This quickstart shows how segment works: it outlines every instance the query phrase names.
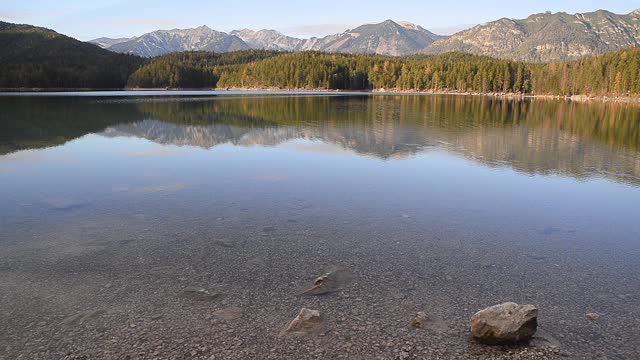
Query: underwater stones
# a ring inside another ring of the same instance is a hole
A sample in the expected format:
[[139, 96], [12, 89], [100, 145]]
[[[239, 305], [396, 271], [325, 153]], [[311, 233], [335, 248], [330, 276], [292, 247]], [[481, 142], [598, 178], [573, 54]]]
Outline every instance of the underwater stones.
[[472, 336], [480, 342], [487, 344], [511, 344], [529, 340], [535, 333], [537, 329], [537, 320], [538, 310], [536, 306], [532, 305], [520, 305], [510, 302], [493, 306], [480, 311], [473, 315], [470, 322]]

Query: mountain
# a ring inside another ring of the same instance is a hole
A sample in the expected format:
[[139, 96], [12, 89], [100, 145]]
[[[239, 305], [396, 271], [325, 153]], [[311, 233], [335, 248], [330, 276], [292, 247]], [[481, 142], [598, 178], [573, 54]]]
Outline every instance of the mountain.
[[88, 42], [99, 46], [103, 48], [108, 48], [116, 44], [117, 44], [133, 40], [135, 39], [135, 37], [129, 38], [112, 38], [103, 37], [95, 39], [88, 41]]
[[117, 54], [94, 45], [65, 36], [49, 29], [27, 25], [14, 24], [0, 21], [0, 88], [121, 88], [125, 86], [128, 78], [142, 63], [143, 59], [129, 55]]
[[419, 26], [406, 22], [397, 23], [391, 20], [376, 24], [369, 24], [341, 33], [320, 38], [300, 39], [284, 35], [274, 30], [263, 30], [257, 31], [246, 29], [233, 31], [229, 34], [212, 30], [205, 26], [192, 29], [159, 30], [131, 39], [119, 39], [101, 38], [90, 41], [115, 52], [129, 53], [145, 57], [153, 57], [177, 51], [198, 50], [221, 52], [249, 49], [259, 49], [283, 51], [295, 51], [314, 50], [328, 52], [357, 53], [373, 53], [396, 56], [416, 53], [443, 37], [435, 34]]
[[306, 41], [300, 50], [315, 50], [327, 52], [362, 53], [372, 53], [395, 56], [414, 54], [425, 48], [443, 37], [430, 32], [422, 27], [406, 22], [397, 23], [391, 20], [387, 20], [381, 23], [364, 25], [340, 34], [331, 35], [323, 38], [312, 38]]
[[297, 51], [304, 44], [305, 40], [287, 36], [275, 30], [264, 30], [256, 31], [248, 29], [244, 29], [242, 30], [236, 30], [231, 32], [230, 34], [238, 37], [254, 49], [284, 51]]
[[163, 55], [171, 52], [201, 50], [215, 52], [226, 52], [250, 49], [250, 46], [237, 36], [213, 30], [204, 25], [197, 28], [189, 29], [158, 30], [124, 42], [116, 43], [108, 47], [109, 50], [120, 53], [126, 53], [133, 54], [144, 57], [153, 57]]
[[327, 52], [356, 53], [374, 53], [382, 55], [399, 56], [419, 53], [438, 54], [455, 51], [530, 62], [550, 62], [571, 60], [586, 56], [640, 46], [640, 9], [625, 15], [619, 15], [603, 10], [583, 14], [551, 13], [536, 14], [521, 20], [505, 18], [459, 32], [449, 37], [437, 35], [417, 25], [407, 22], [396, 22], [389, 20], [375, 24], [367, 24], [345, 32], [320, 38], [301, 39], [288, 36], [274, 30], [235, 30], [228, 34], [212, 30], [204, 26], [195, 29], [173, 30], [160, 30], [130, 39], [101, 38], [90, 41], [115, 52], [130, 53], [146, 57], [152, 57], [177, 51], [200, 50], [226, 52], [251, 48], [282, 51], [300, 51], [311, 50]]
[[571, 15], [566, 13], [546, 13], [532, 15], [523, 20], [501, 19], [455, 34], [448, 38], [437, 41], [422, 52], [429, 54], [435, 54], [456, 51], [531, 62], [550, 62], [571, 60], [586, 56], [614, 51], [630, 47], [638, 47], [640, 43], [640, 9], [625, 15], [619, 15], [603, 10], [595, 12]]

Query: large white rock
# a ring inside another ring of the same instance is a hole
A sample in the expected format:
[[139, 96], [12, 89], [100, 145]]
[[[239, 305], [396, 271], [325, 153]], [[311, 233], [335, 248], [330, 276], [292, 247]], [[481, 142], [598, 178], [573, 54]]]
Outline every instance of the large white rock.
[[488, 344], [505, 344], [522, 342], [530, 339], [535, 333], [537, 329], [537, 320], [538, 310], [536, 306], [532, 305], [520, 305], [510, 302], [493, 306], [480, 311], [473, 315], [470, 322], [472, 336], [479, 341]]

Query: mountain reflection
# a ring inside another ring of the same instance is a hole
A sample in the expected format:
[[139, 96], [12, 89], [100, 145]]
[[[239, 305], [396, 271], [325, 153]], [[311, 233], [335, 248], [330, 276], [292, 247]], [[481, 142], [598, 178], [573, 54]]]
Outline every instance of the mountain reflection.
[[640, 109], [630, 106], [611, 104], [584, 104], [556, 101], [515, 101], [476, 97], [406, 96], [266, 96], [262, 97], [219, 97], [215, 99], [169, 99], [149, 101], [131, 101], [68, 99], [2, 99], [0, 105], [6, 110], [0, 116], [0, 155], [19, 150], [58, 145], [89, 133], [97, 133], [109, 137], [125, 136], [143, 138], [160, 144], [199, 147], [209, 149], [224, 143], [242, 146], [274, 146], [293, 139], [310, 139], [338, 145], [356, 153], [388, 160], [407, 158], [432, 149], [440, 149], [492, 167], [509, 167], [527, 174], [557, 174], [582, 179], [599, 176], [634, 185], [640, 184]]

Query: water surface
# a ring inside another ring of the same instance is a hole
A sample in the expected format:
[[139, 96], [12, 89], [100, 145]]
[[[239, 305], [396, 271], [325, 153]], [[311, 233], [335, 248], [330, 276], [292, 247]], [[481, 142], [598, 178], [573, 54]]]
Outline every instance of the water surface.
[[[640, 224], [637, 211], [640, 200], [640, 109], [632, 106], [530, 100], [510, 101], [484, 97], [254, 94], [180, 94], [174, 97], [158, 91], [154, 96], [0, 97], [0, 282], [0, 351], [9, 357], [46, 358], [65, 356], [114, 357], [127, 354], [133, 357], [302, 357], [387, 357], [404, 356], [460, 358], [531, 351], [573, 358], [638, 358], [640, 354]], [[505, 300], [539, 305], [540, 344], [506, 349], [482, 347], [468, 340], [468, 318], [479, 309]], [[322, 311], [328, 329], [325, 335], [299, 339], [278, 336], [302, 306]], [[298, 296], [318, 276], [334, 268], [350, 275], [340, 291], [320, 297]], [[221, 295], [205, 302], [185, 297], [183, 291], [196, 286]], [[418, 311], [426, 311], [433, 320], [426, 329], [412, 329], [409, 324]], [[239, 319], [214, 315], [229, 308], [242, 311]], [[585, 319], [589, 311], [603, 315], [597, 322]], [[552, 343], [561, 347], [555, 352], [544, 347]]]

